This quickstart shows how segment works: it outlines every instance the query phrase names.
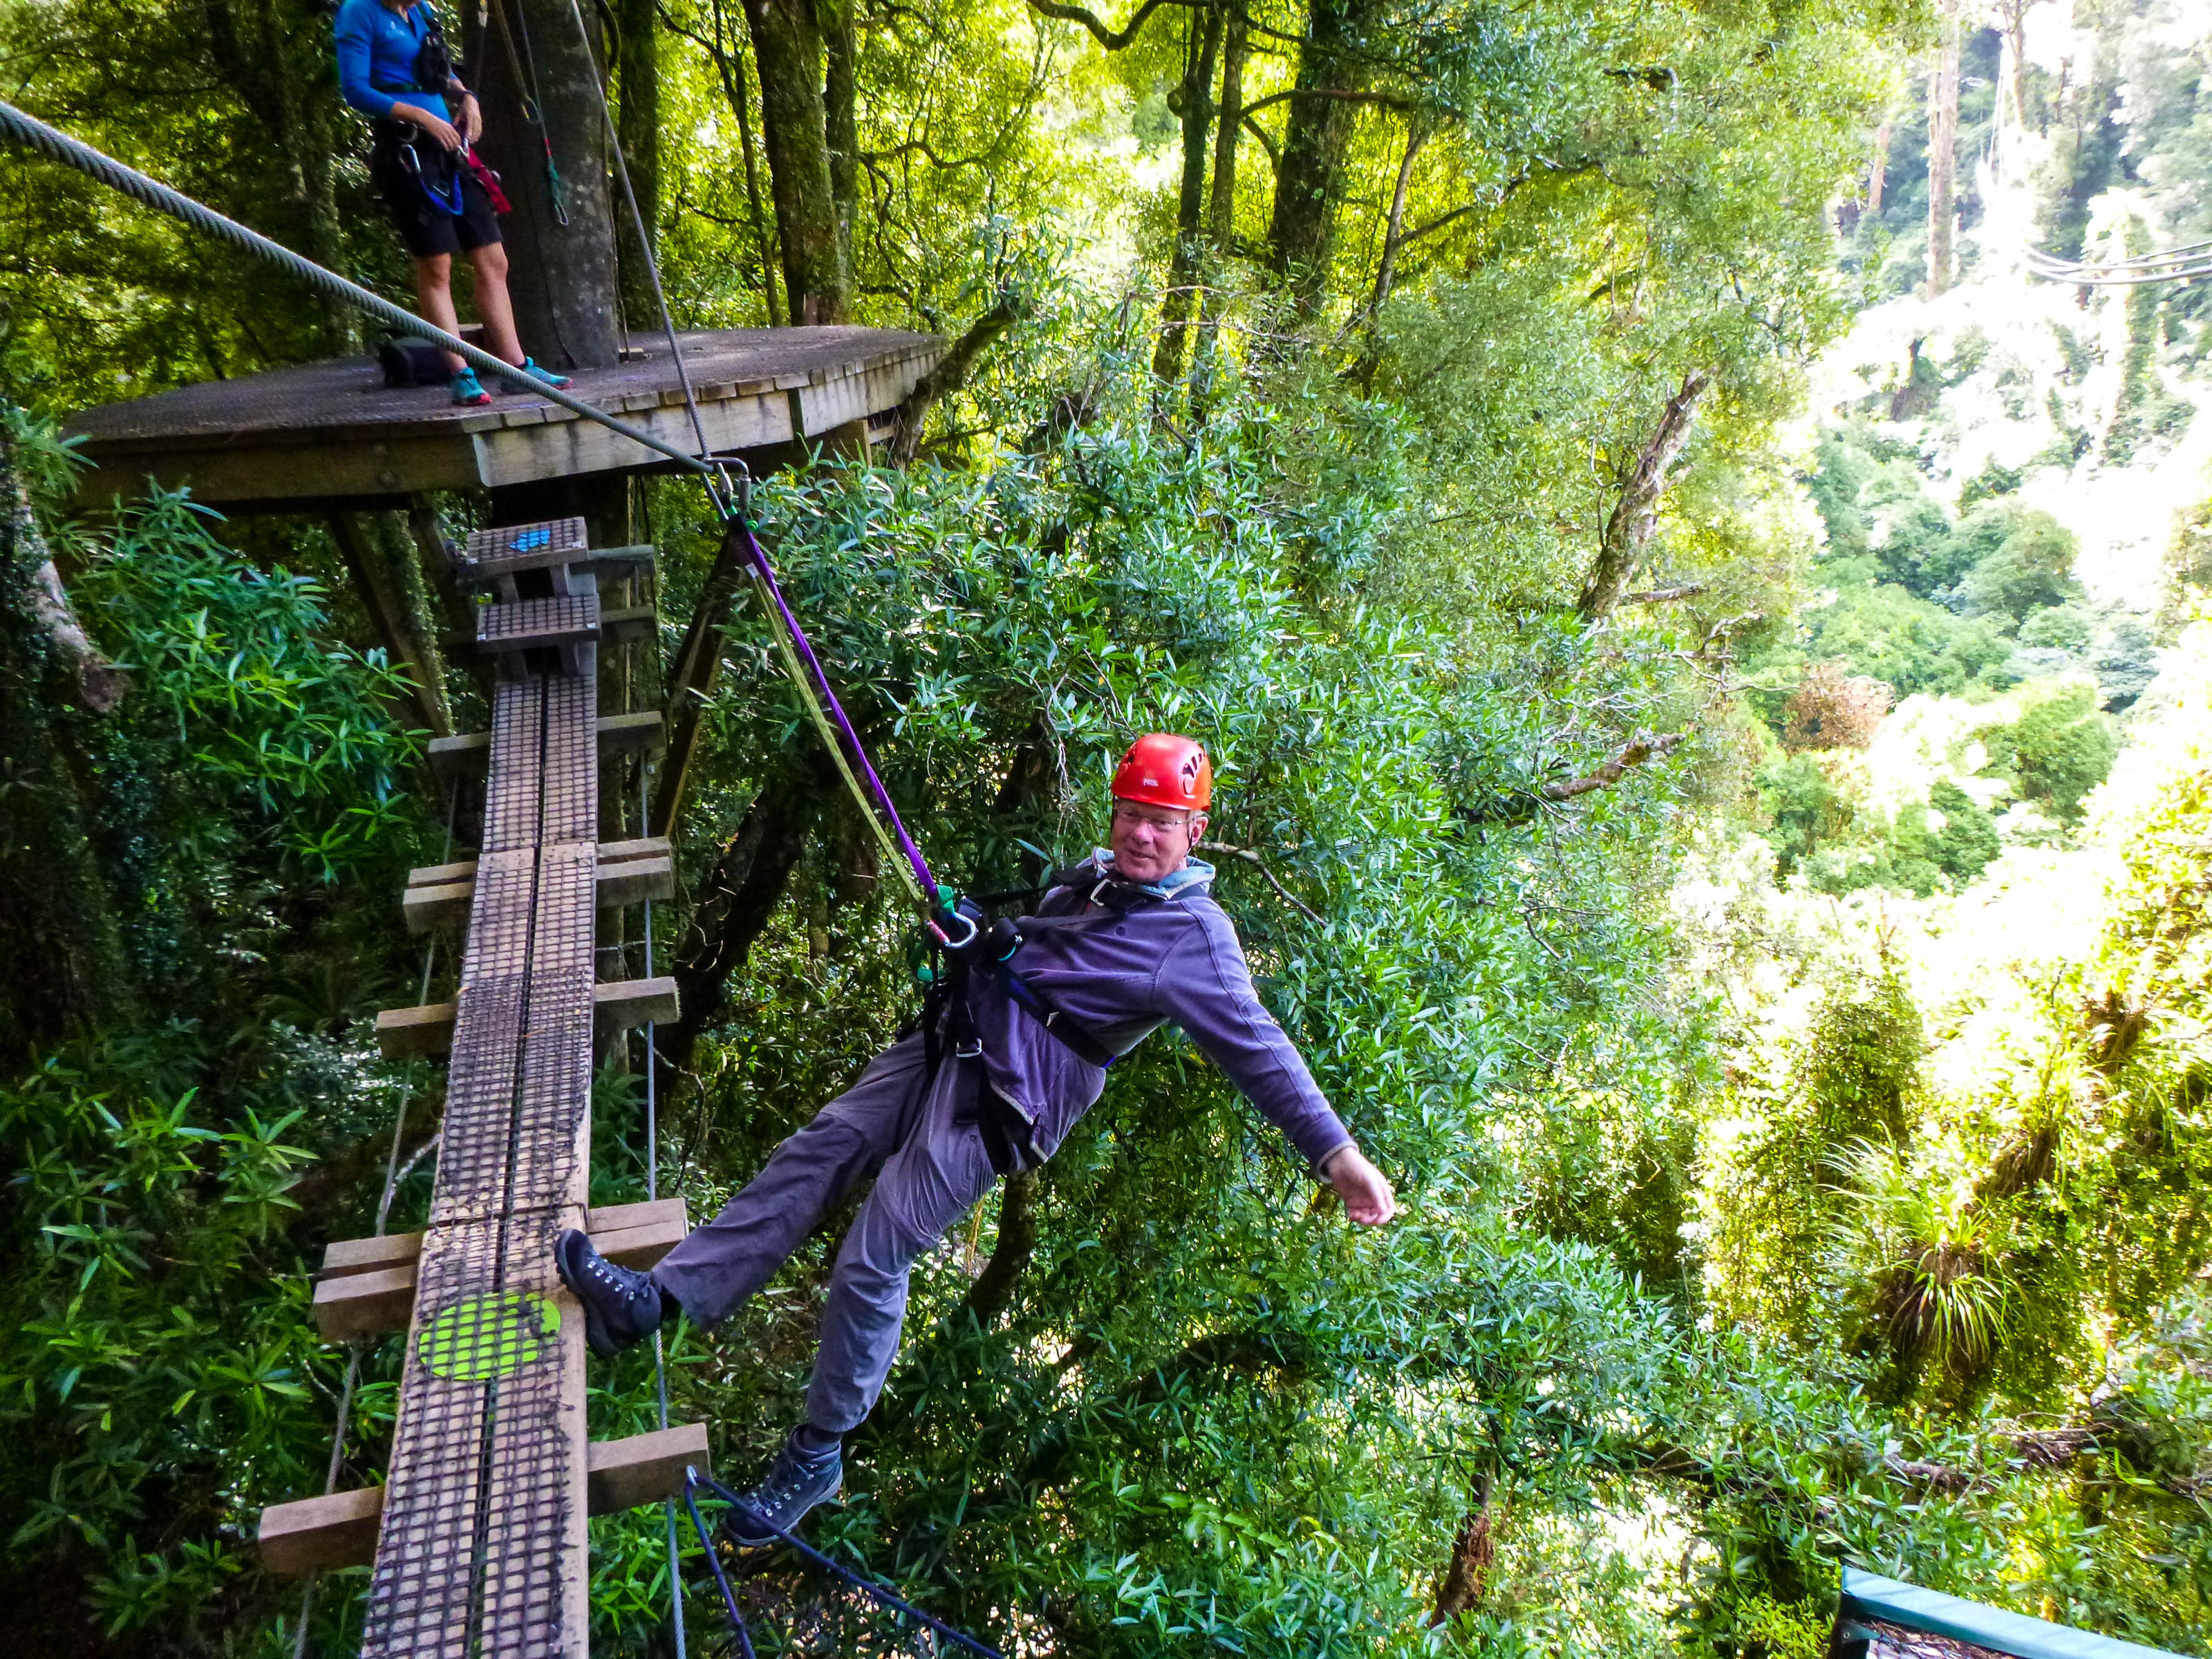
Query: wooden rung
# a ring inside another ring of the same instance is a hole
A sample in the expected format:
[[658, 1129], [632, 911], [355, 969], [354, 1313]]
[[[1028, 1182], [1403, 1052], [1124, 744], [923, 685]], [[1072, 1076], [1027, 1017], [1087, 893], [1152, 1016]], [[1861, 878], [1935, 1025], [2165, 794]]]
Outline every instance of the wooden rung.
[[316, 1570], [367, 1565], [374, 1561], [385, 1496], [384, 1486], [377, 1486], [267, 1506], [260, 1514], [257, 1540], [262, 1565], [270, 1573], [295, 1577]]
[[[659, 711], [647, 710], [599, 717], [596, 726], [601, 759], [638, 752], [659, 754], [665, 746], [665, 726]], [[431, 739], [427, 754], [434, 775], [442, 782], [460, 777], [482, 777], [487, 772], [490, 746], [490, 732], [480, 732]]]
[[[263, 1567], [275, 1575], [295, 1576], [315, 1571], [372, 1565], [375, 1557], [386, 1488], [377, 1486], [268, 1506], [261, 1512], [257, 1539]], [[708, 1437], [704, 1425], [683, 1425], [615, 1440], [591, 1442], [587, 1449], [587, 1512], [597, 1516], [681, 1495], [686, 1468], [712, 1473]]]
[[[597, 908], [611, 910], [648, 900], [665, 900], [674, 896], [674, 867], [672, 857], [626, 859], [611, 864], [602, 861], [596, 871]], [[403, 916], [409, 933], [417, 934], [441, 926], [465, 926], [474, 892], [473, 864], [467, 878], [435, 884], [410, 883], [403, 896]]]
[[415, 1261], [419, 1257], [423, 1235], [418, 1231], [363, 1238], [333, 1241], [326, 1246], [318, 1279], [328, 1280], [387, 1269]]
[[384, 1059], [434, 1058], [449, 1054], [457, 1010], [454, 1001], [445, 1002], [380, 1011], [376, 1018], [376, 1034], [380, 1054]]
[[[668, 837], [648, 837], [599, 843], [596, 861], [601, 868], [642, 859], [672, 857], [672, 844]], [[408, 875], [408, 886], [432, 886], [472, 881], [477, 868], [477, 860], [471, 859], [436, 866], [415, 867]]]
[[673, 977], [658, 976], [652, 978], [601, 982], [594, 987], [594, 1035], [597, 1039], [647, 1023], [666, 1024], [678, 1020], [680, 1012], [677, 985]]
[[403, 1264], [324, 1279], [316, 1288], [313, 1310], [319, 1334], [325, 1341], [335, 1342], [380, 1334], [404, 1328], [410, 1322], [416, 1286], [418, 1262], [410, 1260]]
[[599, 1516], [681, 1495], [687, 1466], [710, 1474], [708, 1438], [704, 1425], [681, 1425], [616, 1440], [592, 1442], [587, 1449], [587, 1510]]
[[634, 643], [652, 638], [659, 625], [658, 611], [651, 606], [608, 609], [600, 615], [600, 636], [605, 642], [611, 644]]
[[593, 1235], [652, 1225], [672, 1221], [679, 1227], [686, 1226], [686, 1212], [684, 1201], [679, 1196], [616, 1205], [591, 1207], [586, 1213], [586, 1231]]
[[[678, 988], [673, 977], [659, 977], [601, 982], [594, 987], [594, 1036], [599, 1038], [648, 1022], [668, 1024], [680, 1017]], [[441, 1057], [450, 1053], [458, 1006], [453, 1001], [382, 1011], [377, 1015], [376, 1029], [380, 1054], [386, 1059]]]
[[521, 554], [505, 554], [456, 562], [455, 573], [458, 580], [472, 584], [484, 584], [526, 571], [561, 567], [589, 571], [609, 576], [629, 574], [656, 566], [656, 551], [653, 544], [634, 544], [601, 549], [544, 548]]
[[[404, 1328], [410, 1322], [423, 1233], [416, 1231], [372, 1238], [336, 1241], [326, 1247], [313, 1302], [313, 1315], [322, 1340], [337, 1341], [383, 1334]], [[681, 1197], [595, 1208], [586, 1212], [586, 1229], [599, 1254], [619, 1265], [641, 1270], [654, 1265], [688, 1235], [688, 1220]]]

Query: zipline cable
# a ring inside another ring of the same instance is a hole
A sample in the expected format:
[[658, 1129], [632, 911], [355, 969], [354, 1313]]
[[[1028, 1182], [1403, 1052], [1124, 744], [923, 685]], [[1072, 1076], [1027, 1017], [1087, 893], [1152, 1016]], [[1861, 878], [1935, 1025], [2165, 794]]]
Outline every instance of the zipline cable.
[[[483, 371], [512, 380], [516, 368], [219, 213], [32, 117], [10, 104], [0, 100], [0, 130], [52, 159], [84, 173], [146, 205], [277, 264], [310, 285], [358, 307], [399, 331], [428, 340]], [[720, 473], [710, 460], [686, 452], [562, 390], [542, 382], [531, 381], [528, 391], [592, 421], [708, 479], [711, 493]]]
[[[914, 896], [926, 916], [942, 914], [935, 879], [890, 799], [803, 630], [775, 582], [772, 566], [746, 520], [743, 504], [728, 499], [726, 467], [705, 453], [690, 453], [557, 387], [533, 381], [529, 391], [661, 455], [702, 478], [719, 512], [739, 534], [756, 578], [770, 602], [772, 616], [812, 677], [786, 663], [856, 799], [879, 836], [891, 836], [902, 868], [919, 886]], [[470, 343], [7, 103], [0, 100], [0, 130], [58, 162], [74, 167], [143, 204], [280, 266], [309, 284], [369, 313], [398, 331], [425, 339], [495, 376], [512, 376], [514, 367]], [[868, 781], [864, 790], [830, 731], [833, 718]], [[890, 825], [874, 822], [879, 811]], [[815, 707], [817, 692], [827, 710]]]

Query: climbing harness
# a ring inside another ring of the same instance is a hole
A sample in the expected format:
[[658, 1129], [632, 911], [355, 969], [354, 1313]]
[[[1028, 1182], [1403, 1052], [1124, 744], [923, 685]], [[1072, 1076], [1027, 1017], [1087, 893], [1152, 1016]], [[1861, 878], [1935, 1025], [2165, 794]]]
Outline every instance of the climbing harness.
[[696, 1497], [702, 1489], [718, 1498], [759, 1531], [771, 1534], [811, 1564], [896, 1614], [915, 1622], [939, 1638], [982, 1659], [1004, 1659], [998, 1651], [908, 1602], [886, 1586], [848, 1568], [786, 1530], [774, 1525], [738, 1494], [714, 1479], [686, 1467], [684, 1502], [707, 1556], [741, 1653], [751, 1659], [754, 1653], [749, 1626], [732, 1592], [712, 1536], [701, 1516]]
[[410, 140], [401, 140], [394, 144], [395, 159], [401, 172], [417, 185], [434, 207], [450, 216], [460, 217], [465, 208], [459, 166], [453, 167], [448, 183], [442, 188], [433, 184], [429, 173], [423, 167], [415, 143]]

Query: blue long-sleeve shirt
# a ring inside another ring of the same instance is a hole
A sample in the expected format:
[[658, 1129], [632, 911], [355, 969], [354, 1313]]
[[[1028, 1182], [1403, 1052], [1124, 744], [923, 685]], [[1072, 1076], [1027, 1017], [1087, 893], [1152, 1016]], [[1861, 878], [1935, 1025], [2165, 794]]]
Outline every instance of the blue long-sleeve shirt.
[[333, 26], [341, 94], [349, 106], [375, 118], [388, 118], [394, 103], [403, 100], [447, 121], [453, 117], [441, 89], [410, 90], [396, 94], [378, 88], [415, 88], [415, 60], [429, 33], [428, 4], [416, 3], [397, 14], [380, 0], [343, 0]]
[[[1076, 918], [1029, 933], [1012, 964], [1054, 1005], [1115, 1054], [1126, 1053], [1164, 1024], [1176, 1023], [1316, 1168], [1352, 1138], [1316, 1085], [1296, 1048], [1258, 999], [1233, 924], [1210, 893], [1212, 868], [1195, 860], [1161, 899], [1120, 911], [1091, 904], [1089, 894], [1102, 873], [1096, 860], [1079, 867], [1085, 878], [1052, 890], [1036, 908], [1039, 917]], [[1103, 1090], [1104, 1068], [1087, 1064], [1012, 1000], [999, 977], [979, 973], [971, 983], [970, 1004], [993, 1088], [1034, 1121], [1038, 1148], [1048, 1155]]]

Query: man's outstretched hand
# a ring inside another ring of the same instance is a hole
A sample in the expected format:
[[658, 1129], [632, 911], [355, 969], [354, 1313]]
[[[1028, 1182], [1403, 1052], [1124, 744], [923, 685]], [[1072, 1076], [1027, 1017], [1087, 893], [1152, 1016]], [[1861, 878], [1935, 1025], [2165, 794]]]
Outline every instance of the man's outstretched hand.
[[1340, 1197], [1352, 1220], [1364, 1225], [1378, 1226], [1390, 1222], [1396, 1212], [1395, 1194], [1390, 1183], [1353, 1144], [1347, 1143], [1325, 1161], [1321, 1172], [1324, 1180]]

